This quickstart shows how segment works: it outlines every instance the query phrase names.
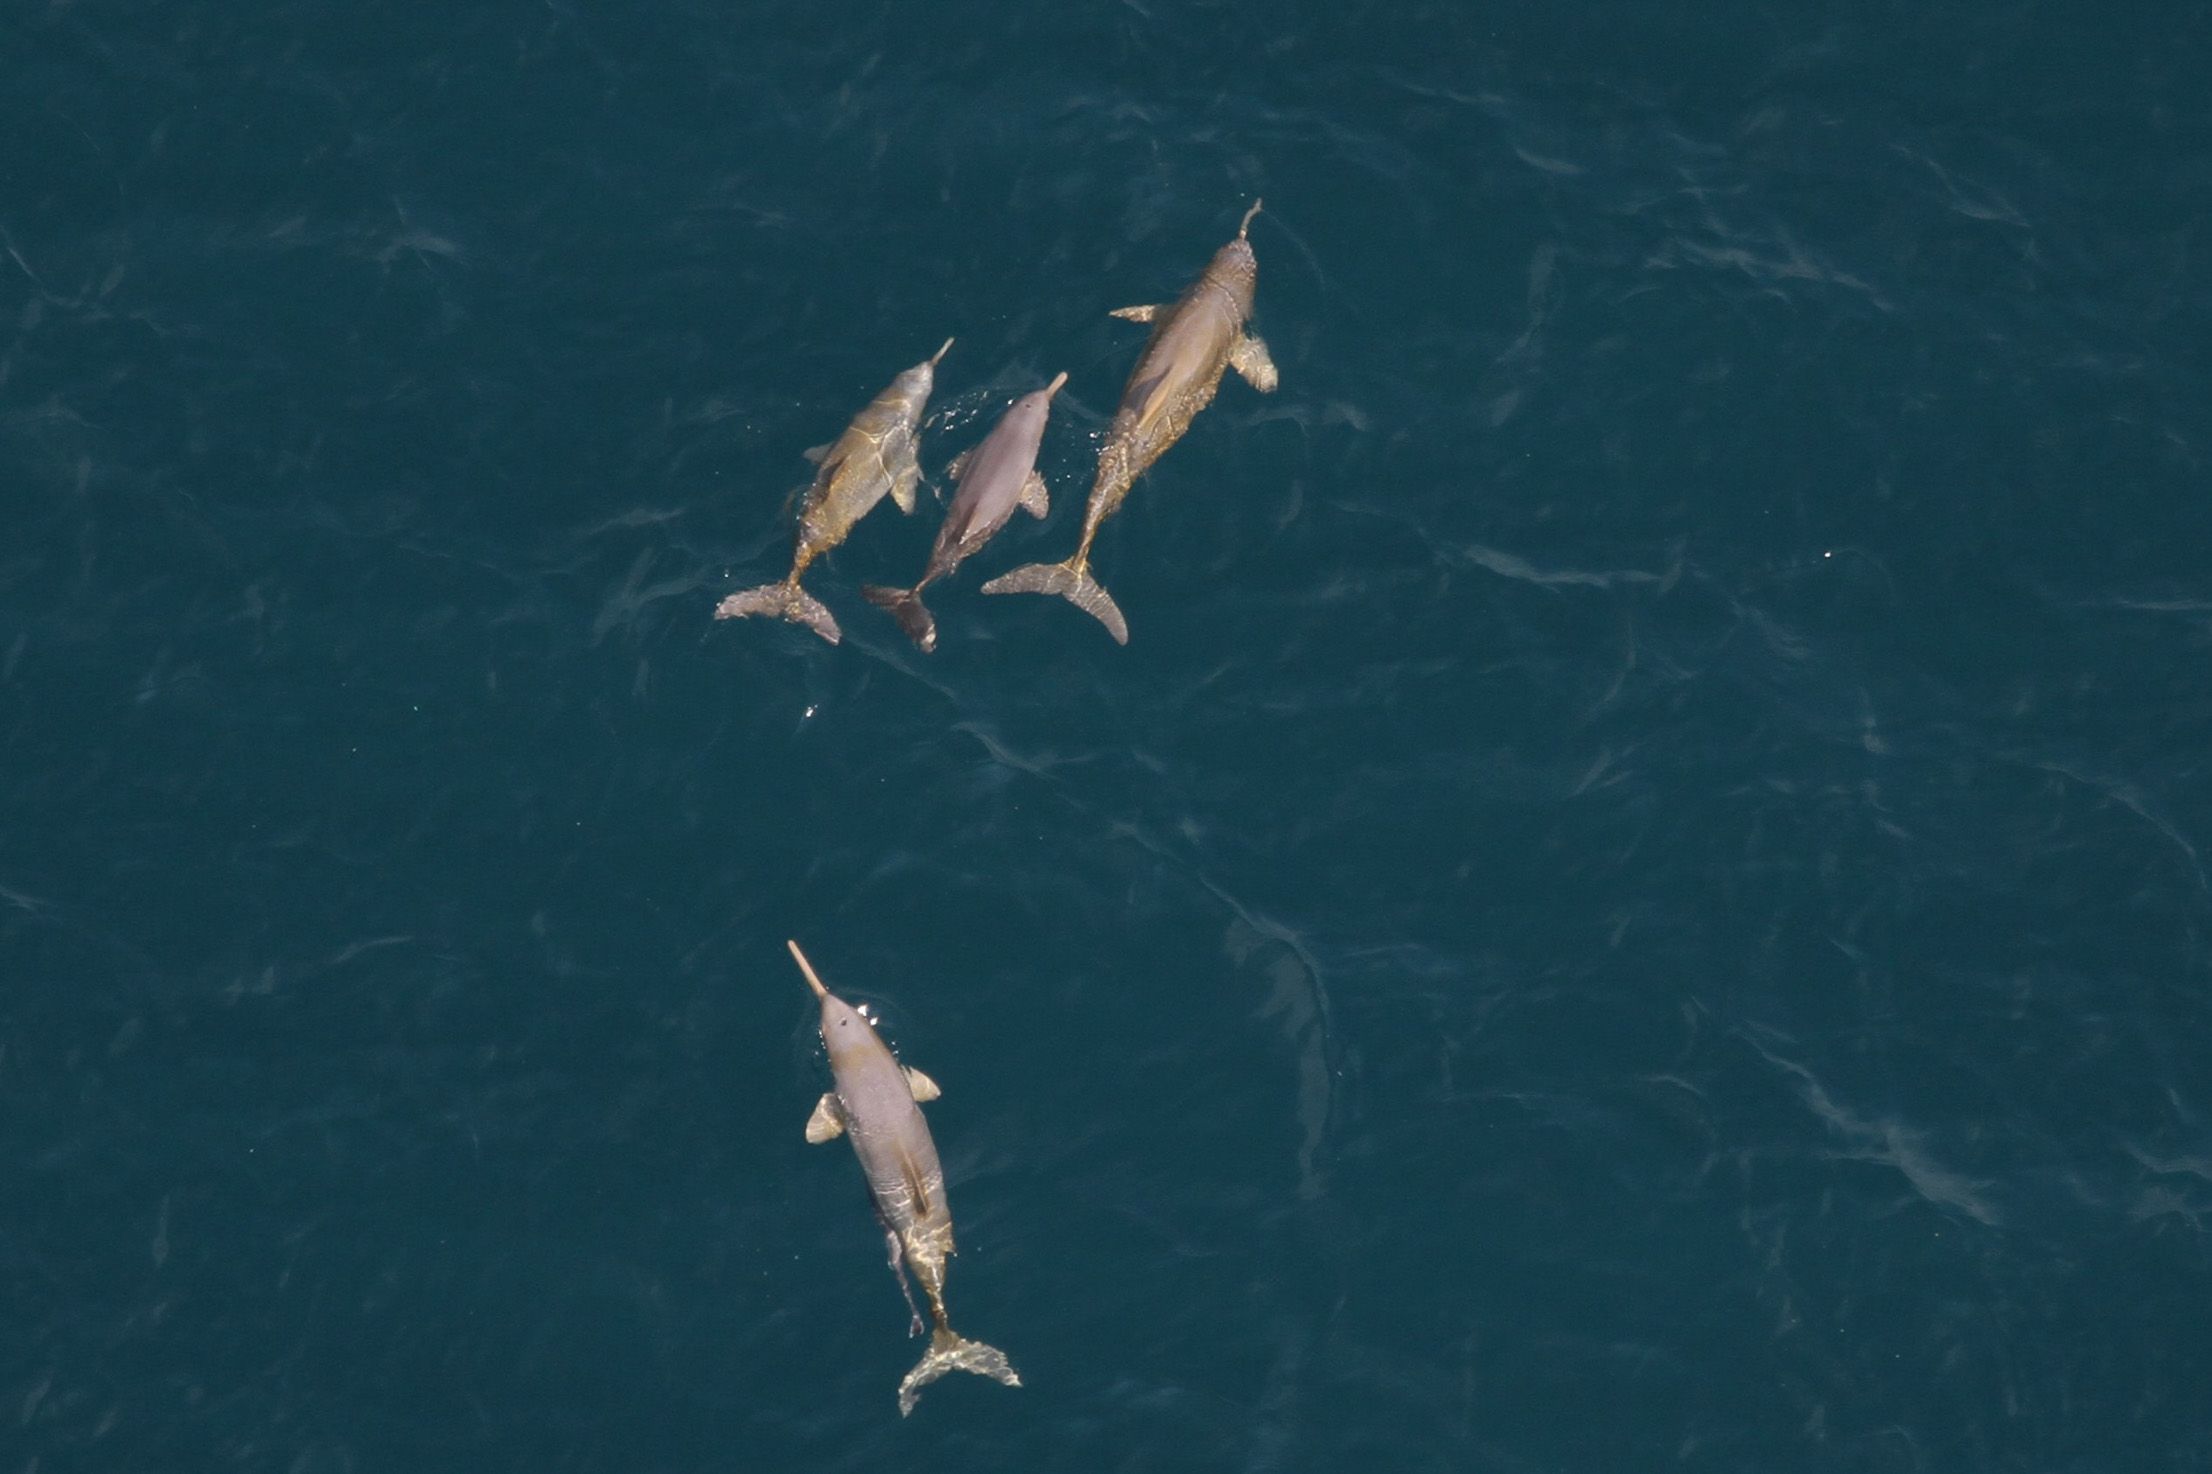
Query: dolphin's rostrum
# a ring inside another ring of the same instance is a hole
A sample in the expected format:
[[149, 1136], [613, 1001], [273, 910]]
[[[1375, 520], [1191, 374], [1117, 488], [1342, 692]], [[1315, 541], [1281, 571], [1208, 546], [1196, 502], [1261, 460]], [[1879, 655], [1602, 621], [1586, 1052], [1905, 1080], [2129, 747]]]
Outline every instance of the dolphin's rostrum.
[[806, 625], [833, 645], [842, 634], [830, 611], [801, 588], [799, 580], [812, 560], [840, 544], [862, 518], [888, 493], [903, 512], [912, 512], [921, 473], [915, 451], [916, 432], [934, 383], [934, 367], [953, 343], [949, 337], [933, 357], [903, 372], [855, 417], [836, 441], [806, 453], [819, 468], [801, 503], [793, 567], [783, 581], [730, 594], [714, 610], [717, 619], [771, 614]]
[[1121, 308], [1112, 315], [1153, 325], [1153, 331], [1129, 379], [1103, 444], [1078, 549], [1065, 563], [1026, 565], [984, 584], [984, 593], [1036, 592], [1061, 595], [1101, 621], [1117, 642], [1127, 644], [1127, 624], [1112, 598], [1088, 573], [1089, 550], [1102, 523], [1118, 509], [1135, 479], [1177, 441], [1216, 394], [1224, 370], [1231, 367], [1263, 394], [1275, 390], [1279, 376], [1263, 341], [1246, 330], [1256, 290], [1256, 260], [1247, 238], [1248, 226], [1261, 207], [1256, 199], [1244, 217], [1235, 238], [1217, 251], [1201, 274], [1174, 304]]
[[[956, 1250], [940, 1160], [918, 1103], [938, 1098], [938, 1086], [918, 1070], [902, 1068], [863, 1014], [827, 990], [794, 940], [786, 944], [820, 1004], [820, 1028], [829, 1056], [834, 1088], [822, 1096], [805, 1128], [810, 1144], [848, 1134], [859, 1159], [886, 1234], [891, 1264], [905, 1290], [904, 1264], [911, 1264], [929, 1300], [934, 1324], [928, 1351], [902, 1381], [897, 1398], [902, 1416], [912, 1413], [920, 1388], [953, 1370], [968, 1371], [1018, 1388], [1021, 1381], [1002, 1351], [961, 1337], [949, 1326], [943, 1296], [946, 1261]], [[922, 1329], [917, 1311], [913, 1328]]]
[[919, 597], [928, 584], [949, 573], [997, 534], [1018, 507], [1041, 519], [1048, 512], [1048, 492], [1034, 466], [1054, 396], [1068, 378], [1063, 371], [1046, 387], [1015, 400], [984, 440], [950, 464], [947, 472], [959, 485], [934, 544], [924, 573], [911, 589], [863, 586], [862, 596], [893, 614], [902, 628], [924, 653], [934, 650], [937, 639], [935, 623]]

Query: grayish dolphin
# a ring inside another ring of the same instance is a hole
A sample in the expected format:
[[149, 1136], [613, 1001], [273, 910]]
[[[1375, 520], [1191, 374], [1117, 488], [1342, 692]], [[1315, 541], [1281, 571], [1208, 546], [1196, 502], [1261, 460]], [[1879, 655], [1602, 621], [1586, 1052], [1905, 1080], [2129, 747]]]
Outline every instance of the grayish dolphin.
[[806, 1125], [806, 1140], [819, 1144], [844, 1133], [850, 1137], [886, 1233], [891, 1264], [905, 1289], [904, 1263], [912, 1266], [926, 1293], [934, 1321], [929, 1350], [901, 1382], [898, 1399], [902, 1416], [911, 1413], [921, 1387], [953, 1370], [969, 1371], [1018, 1388], [1021, 1380], [1000, 1350], [959, 1336], [949, 1325], [943, 1299], [946, 1260], [956, 1252], [941, 1163], [918, 1103], [936, 1099], [941, 1091], [925, 1074], [900, 1065], [864, 1015], [827, 990], [794, 940], [786, 944], [820, 1004], [820, 1029], [829, 1057], [834, 1088], [822, 1096]]
[[1001, 530], [1017, 506], [1038, 518], [1045, 517], [1049, 508], [1047, 487], [1034, 467], [1053, 397], [1068, 379], [1063, 371], [1045, 388], [1017, 398], [982, 442], [954, 460], [946, 470], [958, 486], [921, 578], [909, 589], [863, 586], [863, 597], [889, 611], [923, 653], [935, 650], [937, 629], [920, 596], [928, 584], [951, 572]]

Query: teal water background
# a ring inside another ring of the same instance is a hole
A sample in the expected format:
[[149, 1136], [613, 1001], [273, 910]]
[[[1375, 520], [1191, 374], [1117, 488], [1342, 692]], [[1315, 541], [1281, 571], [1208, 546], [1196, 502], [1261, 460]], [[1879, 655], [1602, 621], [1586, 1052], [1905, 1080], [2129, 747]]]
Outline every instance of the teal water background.
[[[1340, 5], [20, 5], [0, 20], [0, 1204], [0, 1468], [30, 1470], [2201, 1470], [2212, 1466], [2212, 1054], [2208, 1054], [2212, 403], [2206, 6]], [[944, 643], [923, 658], [855, 590], [919, 571], [936, 517], [881, 510], [809, 577], [849, 637], [707, 619], [720, 594], [782, 574], [799, 454], [950, 333], [924, 454], [934, 472], [1012, 396], [1069, 370], [1042, 459], [1056, 498], [934, 595]], [[916, 1355], [850, 1153], [799, 1137], [825, 1073], [787, 936], [946, 1088], [931, 1112], [960, 1228], [954, 1320], [1012, 1354], [1024, 1390], [953, 1378], [901, 1422], [892, 1387]], [[985, 576], [1072, 548], [1098, 439], [1143, 335], [1106, 310], [1174, 295], [1260, 195], [1258, 317], [1283, 377], [1272, 398], [1233, 380], [1101, 536], [1097, 565], [1133, 626], [1127, 650], [1063, 604], [979, 596]]]

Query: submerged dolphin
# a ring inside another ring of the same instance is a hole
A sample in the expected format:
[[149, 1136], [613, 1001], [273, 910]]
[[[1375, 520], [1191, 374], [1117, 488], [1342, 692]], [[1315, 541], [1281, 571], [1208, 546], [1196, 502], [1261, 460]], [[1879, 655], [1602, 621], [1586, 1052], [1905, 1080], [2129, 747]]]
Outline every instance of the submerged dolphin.
[[[920, 1388], [953, 1370], [969, 1371], [1017, 1388], [1021, 1382], [1002, 1351], [962, 1338], [949, 1327], [943, 1296], [946, 1261], [956, 1250], [940, 1161], [918, 1103], [938, 1098], [939, 1087], [918, 1069], [902, 1068], [865, 1017], [826, 989], [794, 940], [786, 944], [820, 1003], [820, 1030], [829, 1054], [834, 1088], [822, 1096], [806, 1125], [806, 1140], [815, 1144], [849, 1133], [886, 1233], [891, 1264], [906, 1289], [902, 1263], [911, 1264], [928, 1297], [935, 1324], [928, 1351], [901, 1382], [898, 1399], [902, 1416], [912, 1413]], [[917, 1311], [913, 1329], [922, 1329]]]
[[1120, 308], [1111, 315], [1153, 325], [1153, 332], [1130, 377], [1102, 448], [1079, 547], [1067, 562], [1019, 567], [983, 585], [985, 594], [1036, 592], [1063, 596], [1100, 621], [1118, 643], [1127, 644], [1127, 624], [1113, 600], [1088, 572], [1089, 551], [1100, 526], [1118, 509], [1134, 481], [1183, 435], [1197, 414], [1213, 400], [1225, 368], [1232, 368], [1263, 394], [1275, 390], [1279, 377], [1263, 340], [1246, 331], [1256, 288], [1256, 259], [1246, 237], [1249, 225], [1262, 206], [1257, 199], [1243, 218], [1235, 238], [1217, 251], [1202, 273], [1173, 305]]
[[1007, 523], [1017, 505], [1039, 519], [1048, 512], [1048, 492], [1035, 464], [1053, 397], [1068, 378], [1063, 371], [1045, 388], [1017, 399], [982, 442], [953, 461], [947, 472], [959, 485], [920, 580], [908, 590], [868, 585], [860, 591], [871, 602], [889, 611], [923, 652], [933, 651], [938, 640], [934, 621], [919, 597], [929, 583], [947, 574], [983, 546]]
[[840, 544], [858, 522], [888, 493], [903, 512], [912, 512], [920, 471], [915, 451], [916, 431], [934, 383], [934, 368], [954, 341], [948, 338], [933, 357], [903, 372], [854, 418], [836, 441], [806, 453], [819, 467], [801, 505], [794, 563], [785, 580], [727, 595], [713, 613], [717, 620], [767, 614], [804, 624], [833, 645], [842, 634], [830, 611], [801, 588], [799, 580], [812, 560]]

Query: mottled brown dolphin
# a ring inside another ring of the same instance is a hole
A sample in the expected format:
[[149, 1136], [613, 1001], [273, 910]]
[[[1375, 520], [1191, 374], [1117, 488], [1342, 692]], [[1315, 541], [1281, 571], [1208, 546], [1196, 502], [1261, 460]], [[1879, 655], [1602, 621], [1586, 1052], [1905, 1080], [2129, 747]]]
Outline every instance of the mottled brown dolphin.
[[849, 1134], [886, 1233], [891, 1264], [905, 1289], [902, 1263], [911, 1264], [926, 1293], [935, 1323], [928, 1352], [900, 1383], [898, 1401], [902, 1416], [911, 1413], [921, 1388], [952, 1370], [969, 1371], [1018, 1388], [1021, 1381], [1002, 1351], [961, 1337], [949, 1325], [943, 1299], [946, 1260], [956, 1251], [940, 1161], [918, 1102], [936, 1099], [940, 1090], [925, 1074], [901, 1066], [860, 1012], [826, 990], [795, 941], [786, 944], [820, 1003], [820, 1028], [829, 1056], [834, 1088], [822, 1096], [805, 1127], [810, 1144]]
[[888, 493], [903, 512], [912, 512], [920, 473], [915, 451], [916, 431], [934, 383], [934, 368], [954, 341], [949, 338], [933, 357], [903, 372], [854, 418], [836, 441], [806, 453], [819, 469], [801, 504], [794, 563], [785, 580], [727, 595], [714, 610], [716, 619], [769, 615], [804, 624], [834, 645], [842, 634], [830, 611], [801, 588], [799, 580], [812, 560], [840, 544], [857, 524]]
[[909, 589], [863, 586], [862, 596], [893, 614], [902, 628], [924, 653], [934, 650], [937, 638], [934, 622], [919, 596], [929, 583], [949, 573], [997, 534], [1018, 506], [1039, 519], [1048, 513], [1048, 492], [1034, 466], [1054, 395], [1068, 379], [1063, 371], [1045, 388], [1017, 399], [982, 442], [947, 467], [958, 486], [920, 581]]
[[1128, 381], [1102, 447], [1079, 547], [1067, 562], [1019, 567], [983, 585], [985, 594], [1036, 592], [1063, 596], [1102, 622], [1117, 642], [1127, 644], [1127, 624], [1113, 600], [1088, 572], [1089, 551], [1101, 524], [1117, 510], [1137, 478], [1183, 435], [1193, 420], [1214, 398], [1225, 368], [1233, 368], [1263, 394], [1275, 390], [1279, 376], [1263, 341], [1246, 330], [1256, 290], [1256, 259], [1247, 240], [1248, 226], [1261, 207], [1257, 199], [1245, 215], [1235, 238], [1219, 250], [1191, 286], [1172, 305], [1119, 308], [1112, 315], [1154, 325], [1152, 333]]

